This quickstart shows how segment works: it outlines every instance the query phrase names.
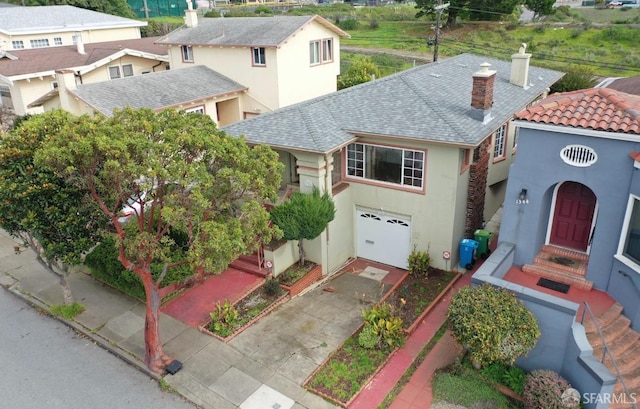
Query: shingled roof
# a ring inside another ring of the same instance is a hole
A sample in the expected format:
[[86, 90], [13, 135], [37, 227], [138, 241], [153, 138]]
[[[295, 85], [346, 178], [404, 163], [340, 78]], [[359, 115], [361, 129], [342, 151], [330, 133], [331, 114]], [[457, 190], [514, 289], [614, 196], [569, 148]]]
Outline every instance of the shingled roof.
[[59, 5], [57, 6], [13, 7], [3, 8], [0, 14], [0, 32], [9, 35], [21, 35], [33, 33], [49, 33], [103, 29], [125, 27], [139, 27], [146, 26], [147, 22], [130, 19], [98, 12], [67, 5]]
[[13, 58], [0, 58], [0, 75], [5, 77], [22, 76], [29, 74], [43, 75], [43, 73], [50, 74], [60, 69], [79, 69], [98, 62], [122, 51], [129, 54], [140, 53], [164, 57], [168, 61], [168, 47], [154, 43], [161, 37], [149, 37], [145, 38], [84, 44], [85, 54], [78, 53], [77, 46], [69, 46], [51, 47], [34, 49], [14, 50], [8, 52]]
[[[254, 117], [222, 128], [232, 135], [244, 135], [248, 142], [295, 150], [328, 153], [353, 139], [355, 135], [371, 134], [394, 138], [402, 138], [460, 145], [474, 147], [563, 76], [561, 72], [531, 66], [529, 72], [530, 84], [526, 89], [510, 83], [511, 62], [467, 54], [462, 55], [418, 67]], [[494, 87], [494, 103], [491, 109], [492, 120], [485, 123], [479, 119], [471, 106], [472, 76], [484, 62], [491, 63], [491, 70], [497, 70]]]
[[350, 37], [347, 33], [320, 16], [284, 16], [262, 17], [212, 18], [200, 19], [196, 27], [183, 26], [163, 37], [158, 43], [165, 44], [181, 45], [185, 44], [200, 45], [233, 46], [262, 47], [277, 47], [281, 45], [294, 34], [312, 22], [317, 22], [335, 32], [341, 37]]
[[237, 92], [246, 92], [246, 87], [204, 66], [194, 66], [177, 70], [172, 70], [90, 84], [80, 85], [70, 92], [106, 116], [111, 116], [116, 108], [120, 109], [129, 106], [133, 108], [140, 108], [145, 107], [157, 110], [170, 107], [175, 107], [185, 103], [201, 101], [215, 97]]
[[594, 88], [584, 90], [555, 94], [550, 96], [539, 103], [517, 114], [517, 119], [533, 122], [566, 126], [570, 127], [612, 132], [640, 134], [640, 96], [626, 93], [608, 88]]

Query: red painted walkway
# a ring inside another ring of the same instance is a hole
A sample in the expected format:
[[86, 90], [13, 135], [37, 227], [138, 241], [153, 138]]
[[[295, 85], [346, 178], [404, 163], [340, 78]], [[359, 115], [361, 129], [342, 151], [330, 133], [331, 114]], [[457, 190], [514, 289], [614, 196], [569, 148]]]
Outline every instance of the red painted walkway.
[[208, 278], [200, 285], [194, 287], [179, 295], [161, 308], [161, 311], [194, 328], [202, 324], [209, 319], [209, 315], [218, 301], [223, 302], [226, 300], [233, 302], [241, 298], [246, 294], [262, 284], [265, 279], [236, 269], [230, 268], [219, 275], [215, 275]]

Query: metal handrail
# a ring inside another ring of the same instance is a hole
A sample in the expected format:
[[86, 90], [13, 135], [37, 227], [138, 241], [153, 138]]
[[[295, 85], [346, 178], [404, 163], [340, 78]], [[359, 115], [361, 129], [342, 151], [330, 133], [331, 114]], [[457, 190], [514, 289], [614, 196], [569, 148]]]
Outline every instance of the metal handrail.
[[[614, 368], [617, 374], [616, 378], [619, 379], [622, 384], [626, 396], [631, 396], [622, 376], [618, 366], [613, 355], [606, 342], [605, 338], [599, 325], [587, 301], [583, 301], [584, 308], [582, 312], [582, 315], [580, 323], [584, 326], [584, 322], [585, 314], [588, 311], [591, 318], [603, 343], [604, 348], [603, 351], [603, 355], [601, 361], [604, 364], [607, 353], [610, 358]], [[630, 402], [634, 409], [638, 409], [635, 402], [632, 401]]]
[[620, 270], [617, 272], [622, 275], [628, 278], [632, 283], [638, 295], [640, 295], [640, 290], [637, 285], [635, 281], [633, 280], [629, 274], [624, 271]]

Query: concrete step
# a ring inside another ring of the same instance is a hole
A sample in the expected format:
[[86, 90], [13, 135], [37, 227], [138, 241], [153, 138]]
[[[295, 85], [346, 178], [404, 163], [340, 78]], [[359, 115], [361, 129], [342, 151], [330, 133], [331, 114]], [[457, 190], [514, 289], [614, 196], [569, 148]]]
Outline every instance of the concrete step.
[[241, 256], [237, 259], [253, 264], [255, 264], [257, 266], [259, 266], [259, 258], [257, 254], [242, 254], [244, 255], [239, 255]]
[[237, 259], [230, 264], [230, 268], [231, 267], [244, 272], [266, 278], [270, 274], [268, 270], [260, 267], [256, 264], [242, 260], [243, 259]]
[[521, 270], [527, 273], [570, 285], [586, 290], [591, 290], [593, 283], [578, 275], [572, 274], [549, 267], [534, 264], [532, 265], [524, 265]]
[[543, 245], [542, 251], [558, 255], [559, 256], [566, 257], [572, 259], [587, 261], [589, 260], [589, 256], [585, 253], [563, 248], [550, 245]]

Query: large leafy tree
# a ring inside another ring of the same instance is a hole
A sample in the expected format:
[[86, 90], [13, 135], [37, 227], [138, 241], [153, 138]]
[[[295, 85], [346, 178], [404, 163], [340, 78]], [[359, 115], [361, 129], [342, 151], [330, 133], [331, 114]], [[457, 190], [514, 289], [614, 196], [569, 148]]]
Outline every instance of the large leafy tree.
[[304, 239], [311, 240], [319, 236], [326, 228], [329, 222], [333, 220], [335, 216], [335, 205], [330, 195], [326, 192], [321, 195], [317, 188], [314, 188], [313, 192], [309, 194], [298, 192], [294, 193], [288, 201], [272, 209], [271, 214], [271, 218], [274, 224], [278, 226], [283, 231], [285, 240], [298, 240], [299, 256], [299, 264], [304, 266], [305, 254], [303, 243]]
[[63, 112], [53, 112], [44, 115], [31, 117], [0, 140], [0, 226], [33, 250], [39, 263], [58, 278], [62, 289], [65, 304], [71, 305], [74, 300], [67, 279], [71, 266], [78, 264], [82, 261], [82, 254], [90, 249], [98, 240], [98, 228], [106, 219], [92, 207], [87, 205], [86, 196], [87, 192], [69, 183], [45, 167], [35, 166], [33, 162], [35, 152], [47, 143], [49, 133], [56, 133], [71, 117]]
[[[162, 282], [168, 271], [179, 264], [188, 263], [203, 277], [204, 273], [218, 273], [225, 269], [231, 260], [256, 248], [260, 240], [269, 241], [279, 233], [269, 224], [269, 215], [262, 204], [265, 199], [274, 199], [280, 183], [281, 166], [276, 153], [266, 146], [249, 147], [243, 139], [230, 137], [219, 131], [210, 117], [194, 113], [188, 114], [170, 109], [159, 113], [146, 109], [135, 110], [128, 108], [115, 112], [111, 118], [82, 116], [68, 121], [37, 154], [37, 164], [51, 167], [83, 189], [88, 190], [93, 201], [110, 220], [116, 233], [119, 261], [142, 280], [146, 295], [145, 336], [145, 364], [154, 371], [162, 374], [173, 359], [165, 355], [159, 338], [158, 315], [161, 298], [178, 288], [174, 285], [162, 287]], [[187, 237], [183, 260], [176, 260], [172, 231]], [[128, 202], [138, 202], [130, 207], [137, 210], [125, 221], [120, 210]], [[151, 269], [152, 262], [161, 262], [164, 266], [161, 273], [154, 276]]]
[[556, 1], [554, 0], [526, 0], [525, 3], [528, 9], [534, 12], [534, 21], [542, 16], [547, 16], [553, 14], [554, 10], [554, 5]]
[[376, 78], [381, 78], [381, 72], [377, 65], [372, 60], [370, 56], [356, 55], [351, 62], [351, 64], [345, 73], [340, 75], [337, 82], [337, 88], [342, 89], [370, 81]]
[[[456, 26], [458, 17], [476, 21], [498, 21], [506, 15], [511, 15], [522, 2], [521, 0], [450, 0], [445, 2], [450, 4], [443, 12], [447, 17], [445, 26], [451, 28]], [[421, 17], [427, 15], [434, 15], [439, 2], [436, 0], [416, 0], [417, 17]]]

